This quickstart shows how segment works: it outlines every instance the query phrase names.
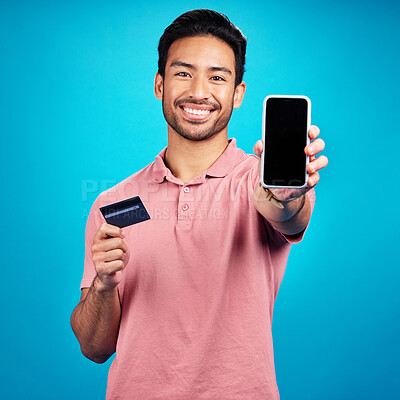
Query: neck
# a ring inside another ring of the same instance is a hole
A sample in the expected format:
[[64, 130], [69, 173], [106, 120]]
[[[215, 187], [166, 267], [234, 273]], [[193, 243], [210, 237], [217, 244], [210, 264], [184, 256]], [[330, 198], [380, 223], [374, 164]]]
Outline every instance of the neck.
[[228, 144], [227, 133], [226, 129], [205, 140], [199, 141], [193, 141], [183, 138], [168, 126], [168, 144], [164, 160], [165, 163], [175, 177], [185, 183], [189, 182], [209, 168], [219, 157], [224, 151]]

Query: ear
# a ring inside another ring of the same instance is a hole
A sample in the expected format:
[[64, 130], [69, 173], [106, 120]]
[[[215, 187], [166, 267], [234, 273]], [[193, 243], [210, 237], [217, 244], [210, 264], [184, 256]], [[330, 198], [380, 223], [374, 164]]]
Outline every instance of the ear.
[[246, 90], [246, 86], [245, 82], [241, 82], [235, 89], [233, 105], [233, 108], [238, 108], [240, 107]]
[[155, 80], [154, 89], [155, 95], [157, 99], [162, 100], [163, 96], [163, 79], [161, 75], [157, 72], [155, 76]]

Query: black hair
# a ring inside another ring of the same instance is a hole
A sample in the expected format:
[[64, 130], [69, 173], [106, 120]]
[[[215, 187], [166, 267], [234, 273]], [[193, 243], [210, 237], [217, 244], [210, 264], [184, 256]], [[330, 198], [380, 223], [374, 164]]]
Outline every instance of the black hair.
[[227, 43], [233, 50], [235, 57], [235, 87], [242, 82], [244, 70], [247, 40], [240, 30], [232, 23], [226, 15], [212, 10], [204, 9], [198, 9], [184, 13], [174, 20], [172, 24], [167, 27], [160, 39], [158, 47], [159, 58], [158, 61], [158, 72], [164, 79], [165, 73], [165, 68], [169, 49], [173, 42], [181, 38], [199, 36], [206, 36], [210, 35], [220, 39]]

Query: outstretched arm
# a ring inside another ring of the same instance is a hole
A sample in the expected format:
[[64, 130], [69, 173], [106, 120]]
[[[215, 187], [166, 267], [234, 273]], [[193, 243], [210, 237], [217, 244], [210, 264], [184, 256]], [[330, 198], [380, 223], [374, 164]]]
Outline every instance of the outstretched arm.
[[[309, 174], [308, 182], [306, 187], [302, 189], [264, 189], [260, 184], [256, 186], [253, 195], [253, 202], [257, 210], [280, 232], [287, 235], [295, 235], [302, 232], [308, 224], [311, 216], [311, 209], [309, 201], [305, 194], [319, 182], [320, 176], [318, 171], [327, 166], [328, 160], [326, 156], [321, 155], [316, 157], [325, 147], [325, 143], [321, 138], [317, 138], [320, 132], [318, 126], [311, 126], [309, 133], [310, 140], [314, 140], [304, 149], [306, 155], [311, 159], [307, 166], [307, 170]], [[255, 154], [259, 157], [259, 174], [261, 169], [260, 160], [260, 156], [264, 146], [261, 140], [255, 144], [254, 149]]]

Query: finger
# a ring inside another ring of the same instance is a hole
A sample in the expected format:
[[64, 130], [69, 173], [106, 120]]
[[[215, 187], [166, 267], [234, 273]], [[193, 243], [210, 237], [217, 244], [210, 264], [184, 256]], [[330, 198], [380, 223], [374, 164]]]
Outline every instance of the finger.
[[[270, 202], [278, 208], [281, 209], [285, 208], [284, 207], [278, 200], [274, 195], [272, 191], [268, 189], [266, 192], [264, 189], [262, 189], [265, 199]], [[260, 185], [261, 187], [261, 184]]]
[[315, 186], [319, 181], [320, 177], [318, 172], [312, 173], [314, 174], [309, 175], [308, 182], [308, 186], [311, 188]]
[[114, 274], [115, 272], [122, 271], [125, 267], [125, 263], [121, 260], [114, 260], [116, 261], [105, 262], [101, 263], [97, 269], [97, 273], [102, 276], [108, 276]]
[[128, 247], [124, 239], [123, 239], [119, 237], [114, 237], [116, 238], [111, 238], [103, 239], [94, 243], [92, 247], [92, 252], [102, 252], [109, 251], [115, 249], [120, 249], [124, 251], [125, 253], [128, 249]]
[[105, 252], [101, 252], [93, 253], [92, 256], [92, 260], [95, 265], [100, 265], [105, 262], [109, 262], [119, 260], [124, 260], [124, 257], [125, 253], [120, 249], [115, 249]]
[[321, 169], [326, 167], [328, 163], [328, 160], [326, 156], [320, 155], [322, 156], [320, 156], [311, 162], [307, 165], [307, 170], [309, 173], [313, 173]]
[[259, 157], [260, 157], [263, 150], [263, 145], [262, 140], [258, 140], [254, 146], [253, 148], [253, 152]]
[[115, 249], [101, 253], [103, 260], [101, 261], [105, 262], [109, 262], [117, 260], [123, 260], [125, 252], [120, 249]]
[[123, 237], [123, 234], [122, 229], [116, 226], [110, 224], [104, 223], [103, 223], [95, 235], [94, 240], [95, 241], [97, 241], [111, 237], [116, 237], [118, 236]]
[[315, 125], [311, 125], [310, 129], [309, 130], [309, 136], [311, 140], [315, 139], [319, 134], [320, 133], [320, 129]]
[[306, 145], [305, 151], [306, 155], [311, 156], [313, 156], [317, 154], [322, 151], [325, 147], [325, 142], [320, 138], [319, 138], [315, 140], [307, 146]]

